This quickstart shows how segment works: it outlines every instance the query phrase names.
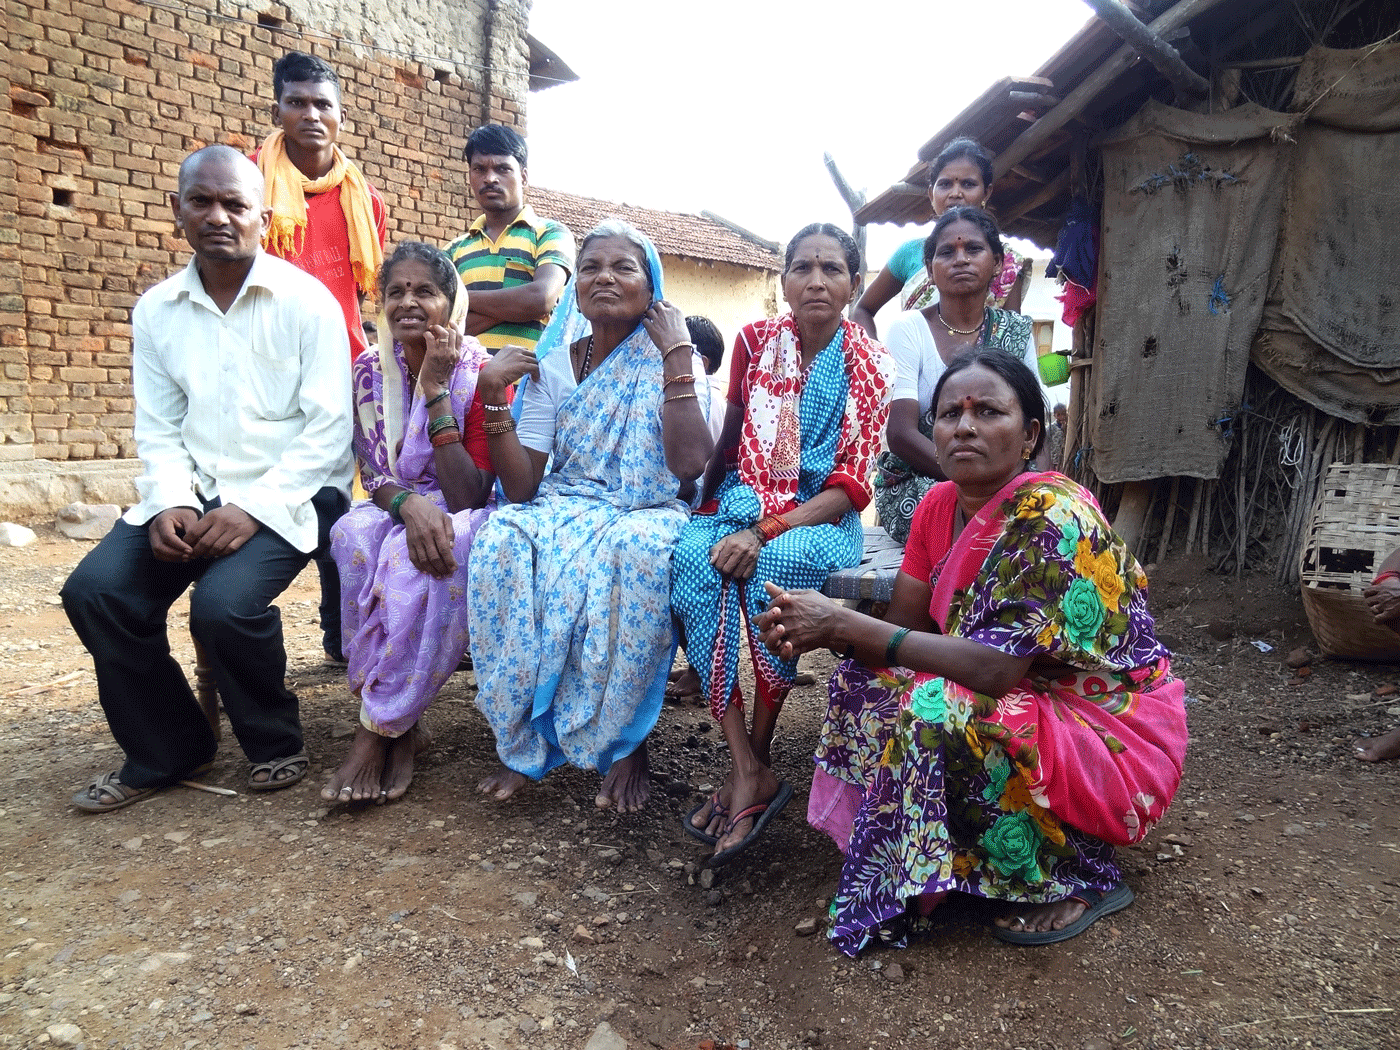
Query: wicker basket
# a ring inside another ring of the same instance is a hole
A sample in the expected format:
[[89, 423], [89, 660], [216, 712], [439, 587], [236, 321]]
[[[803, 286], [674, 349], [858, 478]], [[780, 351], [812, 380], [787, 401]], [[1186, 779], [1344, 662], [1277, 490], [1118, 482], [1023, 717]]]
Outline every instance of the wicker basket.
[[1400, 634], [1376, 624], [1362, 595], [1386, 557], [1400, 545], [1400, 465], [1333, 463], [1328, 469], [1303, 550], [1300, 570], [1304, 610], [1316, 640], [1324, 652], [1338, 657], [1400, 663]]

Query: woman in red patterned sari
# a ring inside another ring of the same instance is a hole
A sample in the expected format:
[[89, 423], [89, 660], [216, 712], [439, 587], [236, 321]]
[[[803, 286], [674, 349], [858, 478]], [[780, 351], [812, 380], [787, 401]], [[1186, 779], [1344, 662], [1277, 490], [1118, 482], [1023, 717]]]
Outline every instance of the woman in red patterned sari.
[[[796, 675], [796, 660], [772, 656], [759, 643], [753, 621], [766, 605], [765, 580], [787, 587], [820, 587], [831, 570], [858, 564], [864, 547], [859, 511], [871, 501], [870, 470], [885, 424], [895, 368], [888, 351], [842, 315], [860, 285], [860, 252], [849, 234], [829, 224], [813, 224], [800, 231], [788, 245], [781, 285], [792, 313], [744, 327], [735, 342], [726, 422], [705, 477], [704, 502], [683, 531], [672, 561], [672, 607], [683, 629], [685, 648], [731, 751], [732, 767], [720, 790], [686, 817], [685, 830], [716, 847], [712, 864], [726, 862], [751, 843], [792, 794], [770, 771], [770, 746], [777, 715]], [[738, 682], [739, 657], [747, 638], [758, 683], [752, 730], [747, 727]]]
[[1062, 475], [1030, 468], [1043, 437], [1045, 408], [1034, 377], [1023, 363], [1000, 351], [972, 351], [950, 363], [935, 392], [934, 444], [946, 476], [919, 504], [887, 617], [881, 621], [838, 607], [818, 594], [769, 590], [775, 599], [762, 617], [765, 644], [786, 657], [824, 645], [848, 654], [833, 676], [809, 805], [809, 822], [830, 835], [846, 856], [832, 910], [832, 941], [852, 956], [873, 940], [900, 941], [906, 928], [952, 890], [1011, 904], [995, 922], [993, 935], [1017, 944], [1044, 944], [1071, 937], [1134, 899], [1114, 861], [1113, 845], [1138, 842], [1165, 811], [1179, 784], [1187, 740], [1183, 684], [1171, 674], [1168, 652], [1155, 635], [1143, 572], [1087, 491]]

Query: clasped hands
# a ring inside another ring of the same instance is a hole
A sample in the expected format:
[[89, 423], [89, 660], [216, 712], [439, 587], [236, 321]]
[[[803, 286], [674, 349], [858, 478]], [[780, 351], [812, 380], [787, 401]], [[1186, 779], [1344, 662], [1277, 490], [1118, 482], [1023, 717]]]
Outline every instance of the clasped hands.
[[760, 629], [759, 638], [772, 654], [782, 659], [792, 659], [815, 649], [830, 647], [835, 637], [839, 608], [822, 594], [813, 590], [785, 590], [770, 582], [765, 582], [764, 586], [770, 598], [768, 606], [756, 621]]
[[213, 559], [232, 553], [242, 547], [261, 527], [259, 522], [237, 506], [225, 505], [213, 509], [202, 515], [192, 507], [175, 507], [161, 512], [149, 524], [148, 531], [152, 552], [157, 560], [169, 562], [188, 562], [199, 559]]

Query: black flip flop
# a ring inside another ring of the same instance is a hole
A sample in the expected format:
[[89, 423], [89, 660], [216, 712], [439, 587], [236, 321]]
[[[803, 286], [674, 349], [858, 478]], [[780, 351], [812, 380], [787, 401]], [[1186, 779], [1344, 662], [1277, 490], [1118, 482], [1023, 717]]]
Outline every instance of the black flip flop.
[[753, 817], [757, 817], [749, 834], [737, 844], [707, 859], [707, 866], [714, 868], [726, 864], [747, 849], [757, 841], [772, 818], [782, 811], [793, 795], [793, 787], [784, 780], [779, 785], [777, 792], [769, 801], [748, 807], [735, 815], [726, 825], [724, 834], [728, 835], [741, 820]]
[[1120, 883], [1106, 893], [1091, 889], [1081, 889], [1070, 895], [1070, 899], [1081, 900], [1086, 906], [1085, 910], [1076, 921], [1059, 930], [1035, 931], [1006, 928], [993, 924], [991, 931], [993, 936], [1009, 943], [1020, 945], [1044, 945], [1060, 942], [1077, 936], [1099, 919], [1128, 907], [1134, 900], [1134, 894], [1126, 884]]
[[718, 843], [719, 836], [711, 835], [701, 827], [694, 825], [693, 820], [707, 805], [711, 805], [711, 820], [717, 815], [722, 818], [727, 815], [727, 811], [720, 799], [720, 794], [718, 790], [708, 799], [701, 802], [685, 815], [683, 822], [683, 829], [693, 837], [712, 846]]

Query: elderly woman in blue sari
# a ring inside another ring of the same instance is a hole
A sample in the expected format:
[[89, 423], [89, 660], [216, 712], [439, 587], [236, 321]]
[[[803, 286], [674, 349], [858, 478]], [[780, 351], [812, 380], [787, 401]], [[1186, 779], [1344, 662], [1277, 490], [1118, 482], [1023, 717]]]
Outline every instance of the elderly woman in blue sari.
[[[696, 354], [680, 310], [662, 299], [662, 271], [654, 246], [632, 226], [610, 219], [583, 237], [574, 278], [534, 352], [507, 345], [482, 370], [479, 385], [485, 403], [490, 456], [509, 504], [497, 511], [476, 537], [470, 567], [470, 612], [476, 625], [472, 645], [479, 690], [476, 703], [494, 730], [502, 768], [480, 782], [480, 790], [501, 801], [565, 762], [605, 774], [595, 804], [623, 812], [639, 810], [650, 793], [645, 740], [659, 714], [676, 642], [669, 609], [671, 552], [690, 512], [686, 500], [710, 457], [704, 361]], [[509, 386], [527, 375], [514, 420], [504, 398]]]
[[[705, 501], [684, 531], [673, 560], [673, 609], [681, 624], [689, 662], [696, 670], [731, 753], [731, 769], [721, 788], [686, 817], [685, 831], [716, 847], [711, 865], [725, 862], [750, 845], [791, 796], [791, 786], [778, 781], [771, 769], [771, 743], [777, 715], [796, 675], [796, 660], [774, 657], [758, 641], [755, 620], [767, 604], [765, 581], [784, 587], [820, 587], [832, 570], [857, 565], [864, 547], [860, 512], [871, 500], [870, 470], [883, 435], [896, 365], [884, 347], [842, 316], [860, 284], [860, 251], [850, 236], [831, 224], [811, 224], [788, 244], [781, 281], [791, 313], [745, 327], [735, 341], [725, 427], [706, 475]], [[748, 729], [738, 682], [738, 663], [746, 641], [754, 663], [757, 700]]]

